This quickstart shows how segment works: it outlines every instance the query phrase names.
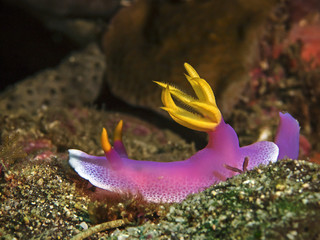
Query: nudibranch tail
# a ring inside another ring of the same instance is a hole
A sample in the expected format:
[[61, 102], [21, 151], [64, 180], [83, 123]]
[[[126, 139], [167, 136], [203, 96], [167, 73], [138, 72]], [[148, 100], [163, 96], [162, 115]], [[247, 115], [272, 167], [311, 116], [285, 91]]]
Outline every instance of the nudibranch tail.
[[[166, 110], [173, 119], [180, 124], [191, 129], [208, 132], [214, 130], [219, 124], [222, 118], [220, 111], [216, 104], [215, 97], [211, 88], [209, 84], [205, 80], [200, 78], [197, 72], [189, 64], [185, 63], [184, 65], [189, 75], [185, 75], [187, 79], [191, 85], [198, 99], [192, 97], [171, 85], [160, 82], [155, 82], [163, 88], [161, 99], [164, 105], [162, 109]], [[176, 105], [172, 97], [172, 96], [185, 105], [189, 107], [195, 111], [189, 111], [183, 108]]]
[[293, 159], [297, 159], [299, 155], [299, 135], [300, 127], [298, 121], [292, 117], [289, 113], [279, 113], [280, 119], [280, 121], [275, 140], [275, 142], [279, 148], [279, 154], [278, 159], [289, 158]]

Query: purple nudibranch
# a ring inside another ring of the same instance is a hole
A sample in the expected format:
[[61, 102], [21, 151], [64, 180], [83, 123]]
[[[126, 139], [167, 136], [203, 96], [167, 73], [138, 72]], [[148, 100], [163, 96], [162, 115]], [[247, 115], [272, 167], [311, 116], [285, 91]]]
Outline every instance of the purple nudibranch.
[[[246, 169], [250, 170], [259, 165], [271, 163], [283, 158], [297, 159], [299, 151], [299, 123], [288, 113], [280, 113], [280, 122], [275, 139], [275, 143], [268, 141], [257, 142], [240, 148], [237, 135], [232, 127], [225, 123], [218, 108], [211, 88], [205, 80], [200, 78], [197, 73], [189, 64], [185, 63], [185, 67], [188, 73], [186, 77], [194, 90], [197, 98], [192, 97], [178, 89], [168, 84], [157, 82], [163, 89], [161, 98], [164, 105], [163, 109], [178, 123], [184, 126], [195, 130], [208, 132], [209, 141], [206, 147], [186, 160], [174, 162], [158, 162], [133, 160], [128, 157], [122, 141], [122, 120], [115, 129], [113, 148], [109, 142], [106, 130], [104, 128], [101, 137], [101, 144], [106, 156], [91, 156], [79, 150], [69, 149], [69, 163], [80, 176], [90, 181], [94, 186], [114, 192], [129, 192], [142, 194], [146, 200], [154, 202], [180, 202], [190, 194], [196, 193], [205, 189], [212, 185], [231, 177]], [[195, 111], [189, 111], [176, 105], [172, 96]]]

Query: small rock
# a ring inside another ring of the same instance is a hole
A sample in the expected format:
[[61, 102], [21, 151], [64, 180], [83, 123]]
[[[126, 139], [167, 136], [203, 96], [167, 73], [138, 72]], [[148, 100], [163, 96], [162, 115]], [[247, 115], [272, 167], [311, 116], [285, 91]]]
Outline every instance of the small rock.
[[79, 226], [85, 230], [89, 229], [88, 228], [88, 226], [86, 222], [81, 222]]

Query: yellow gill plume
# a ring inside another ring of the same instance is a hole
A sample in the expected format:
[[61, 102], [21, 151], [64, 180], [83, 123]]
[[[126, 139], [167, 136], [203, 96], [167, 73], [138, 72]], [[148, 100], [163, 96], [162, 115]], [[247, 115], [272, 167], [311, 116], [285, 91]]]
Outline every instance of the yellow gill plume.
[[[185, 62], [184, 66], [188, 74], [184, 74], [195, 92], [197, 99], [185, 93], [171, 85], [165, 83], [159, 82], [155, 82], [163, 88], [162, 92], [161, 99], [164, 105], [162, 109], [166, 110], [173, 119], [178, 123], [182, 125], [191, 129], [205, 132], [214, 130], [221, 120], [221, 114], [216, 104], [215, 98], [212, 90], [209, 84], [205, 80], [201, 78], [192, 66]], [[195, 110], [196, 113], [187, 110], [176, 105], [172, 97], [172, 96], [187, 106], [188, 106]]]

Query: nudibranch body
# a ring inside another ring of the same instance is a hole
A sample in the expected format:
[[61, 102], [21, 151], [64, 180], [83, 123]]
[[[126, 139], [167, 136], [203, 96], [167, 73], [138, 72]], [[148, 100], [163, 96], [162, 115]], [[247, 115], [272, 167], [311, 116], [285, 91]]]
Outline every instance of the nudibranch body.
[[[237, 135], [232, 127], [225, 123], [218, 108], [211, 88], [205, 80], [201, 79], [197, 73], [189, 64], [185, 63], [185, 67], [188, 73], [186, 77], [194, 90], [197, 98], [193, 98], [180, 90], [168, 84], [157, 82], [163, 89], [162, 94], [163, 109], [167, 111], [174, 120], [184, 126], [195, 130], [208, 132], [209, 138], [208, 145], [187, 160], [172, 162], [164, 162], [142, 161], [129, 159], [121, 139], [122, 127], [121, 120], [115, 130], [113, 148], [109, 142], [106, 130], [102, 130], [101, 143], [106, 156], [91, 156], [79, 150], [69, 149], [69, 163], [78, 173], [82, 177], [90, 181], [94, 186], [114, 192], [129, 192], [142, 194], [146, 200], [154, 202], [180, 202], [190, 194], [196, 193], [214, 184], [224, 180], [244, 170], [249, 170], [261, 164], [267, 164], [285, 157], [297, 159], [299, 149], [299, 124], [289, 113], [280, 114], [280, 122], [276, 137], [275, 143], [267, 141], [257, 142], [248, 146], [240, 147]], [[180, 102], [193, 110], [189, 111], [175, 104], [172, 96]]]

